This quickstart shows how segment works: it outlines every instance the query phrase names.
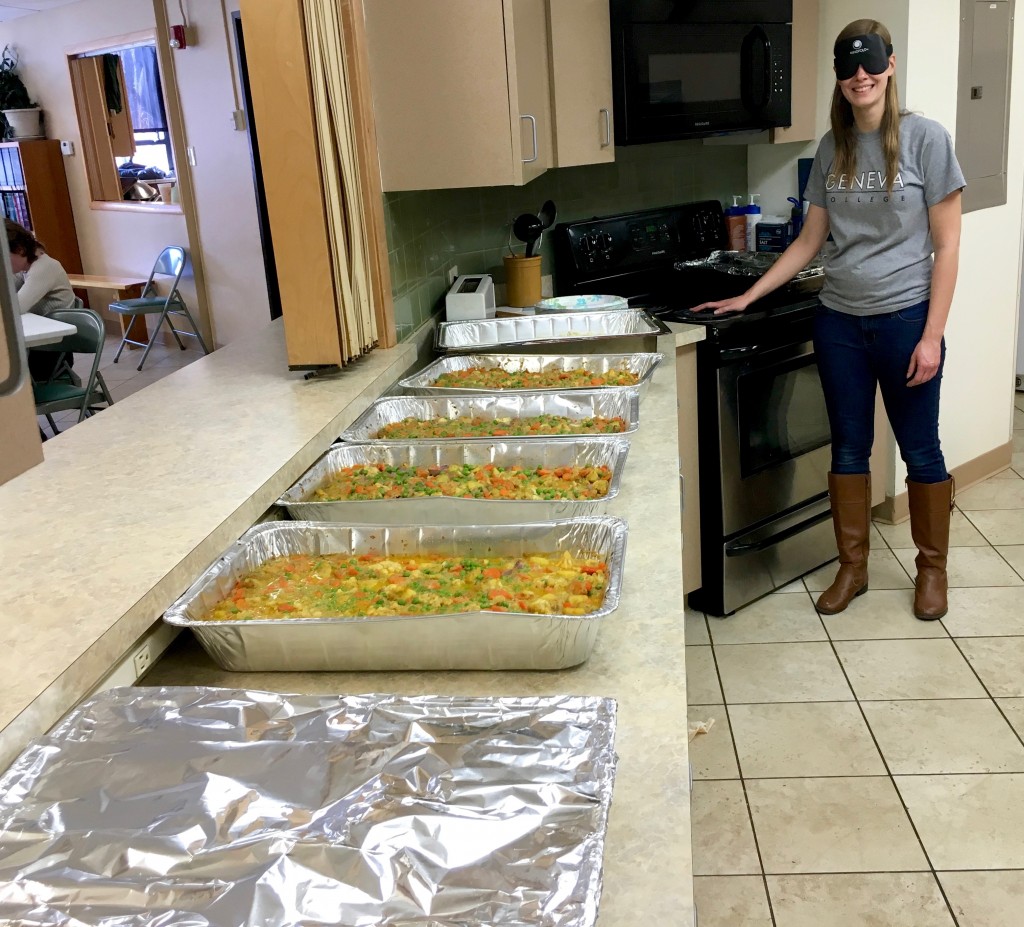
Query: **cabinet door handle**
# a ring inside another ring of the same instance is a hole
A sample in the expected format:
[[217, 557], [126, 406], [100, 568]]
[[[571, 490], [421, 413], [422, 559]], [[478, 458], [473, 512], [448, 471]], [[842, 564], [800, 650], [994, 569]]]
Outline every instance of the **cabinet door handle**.
[[609, 109], [601, 107], [600, 112], [604, 117], [604, 141], [601, 146], [603, 148], [611, 145], [611, 118]]
[[531, 124], [533, 144], [533, 152], [532, 157], [526, 159], [522, 159], [522, 164], [531, 163], [537, 161], [539, 154], [538, 146], [537, 127], [535, 116], [528, 114], [521, 114], [521, 120], [529, 120]]

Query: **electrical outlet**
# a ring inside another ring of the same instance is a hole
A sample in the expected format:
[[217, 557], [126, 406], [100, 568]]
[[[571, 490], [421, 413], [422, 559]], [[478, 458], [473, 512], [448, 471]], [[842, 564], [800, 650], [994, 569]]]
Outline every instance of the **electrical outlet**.
[[451, 286], [459, 276], [458, 268], [456, 265], [452, 265], [448, 270], [447, 275], [448, 285]]
[[139, 647], [133, 657], [133, 663], [136, 679], [140, 678], [148, 671], [152, 664], [152, 652], [148, 640]]

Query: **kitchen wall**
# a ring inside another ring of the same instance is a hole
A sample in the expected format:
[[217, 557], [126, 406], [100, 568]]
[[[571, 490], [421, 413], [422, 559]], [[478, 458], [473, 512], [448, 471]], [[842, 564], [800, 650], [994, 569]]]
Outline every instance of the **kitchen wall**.
[[[448, 288], [447, 270], [455, 264], [461, 273], [492, 273], [497, 284], [505, 281], [501, 255], [506, 254], [511, 219], [523, 212], [536, 213], [547, 198], [556, 202], [559, 222], [708, 198], [731, 202], [730, 196], [746, 192], [747, 148], [743, 145], [709, 148], [696, 141], [617, 148], [615, 163], [550, 170], [526, 186], [404, 192], [384, 195], [389, 255], [399, 338], [403, 338], [443, 305], [442, 297]], [[540, 250], [544, 275], [554, 273], [550, 234], [545, 236]], [[513, 249], [521, 255], [524, 246], [513, 239]]]
[[[964, 215], [959, 278], [946, 334], [947, 358], [942, 389], [940, 433], [948, 467], [956, 467], [1006, 444], [1012, 437], [1012, 398], [1021, 271], [1022, 202], [1024, 175], [1024, 68], [1017, 66], [1012, 73], [1007, 205], [971, 212]], [[959, 0], [821, 0], [819, 47], [819, 135], [828, 130], [828, 110], [834, 78], [830, 52], [836, 33], [854, 18], [874, 17], [886, 23], [893, 34], [901, 96], [905, 107], [941, 122], [955, 138], [959, 32]], [[782, 205], [795, 182], [795, 159], [813, 155], [816, 144], [804, 146], [750, 146], [749, 183], [764, 194], [765, 207]], [[905, 467], [893, 445], [887, 491], [890, 497], [904, 492]], [[1024, 62], [1024, 31], [1018, 22], [1014, 37], [1014, 58]]]
[[[185, 126], [185, 144], [195, 147], [197, 164], [190, 169], [196, 196], [196, 225], [191, 239], [182, 212], [120, 212], [91, 208], [66, 56], [68, 49], [109, 39], [115, 45], [119, 36], [156, 27], [153, 0], [84, 0], [51, 10], [35, 13], [0, 24], [0, 46], [9, 43], [19, 51], [22, 74], [31, 94], [45, 110], [48, 137], [74, 141], [76, 154], [64, 159], [85, 273], [145, 277], [162, 247], [180, 243], [203, 260], [205, 287], [198, 291], [193, 278], [184, 279], [182, 293], [190, 306], [206, 309], [217, 345], [227, 343], [270, 320], [246, 133], [233, 128], [232, 112], [236, 108], [232, 42], [225, 35], [225, 6], [238, 8], [234, 0], [193, 2], [184, 5], [190, 23], [196, 27], [197, 46], [174, 53], [174, 74], [164, 73], [165, 84], [176, 83]], [[171, 23], [182, 21], [177, 0], [154, 0], [165, 6]]]

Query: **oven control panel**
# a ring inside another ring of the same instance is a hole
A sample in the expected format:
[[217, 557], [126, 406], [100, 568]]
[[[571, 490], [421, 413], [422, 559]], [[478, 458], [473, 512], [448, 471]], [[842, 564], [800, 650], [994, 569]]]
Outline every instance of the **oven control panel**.
[[568, 292], [569, 288], [591, 280], [637, 271], [668, 269], [677, 261], [704, 256], [714, 250], [728, 247], [722, 205], [717, 201], [704, 201], [658, 209], [558, 225], [555, 240], [556, 268], [561, 292]]

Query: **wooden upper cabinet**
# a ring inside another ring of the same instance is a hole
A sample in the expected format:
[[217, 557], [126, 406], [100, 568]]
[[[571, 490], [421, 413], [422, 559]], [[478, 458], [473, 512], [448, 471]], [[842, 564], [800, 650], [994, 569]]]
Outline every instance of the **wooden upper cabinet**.
[[549, 72], [546, 0], [365, 0], [370, 75], [383, 189], [389, 191], [525, 184], [552, 166], [551, 98]]
[[818, 41], [819, 17], [819, 0], [793, 0], [792, 49], [792, 85], [791, 126], [770, 130], [771, 143], [814, 141], [820, 134], [817, 127], [817, 112], [818, 100], [817, 81], [814, 77], [818, 71], [819, 54]]
[[609, 0], [548, 0], [555, 152], [555, 166], [563, 167], [614, 161], [610, 17]]

